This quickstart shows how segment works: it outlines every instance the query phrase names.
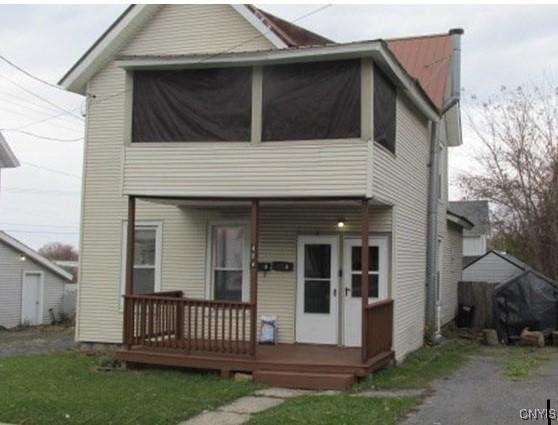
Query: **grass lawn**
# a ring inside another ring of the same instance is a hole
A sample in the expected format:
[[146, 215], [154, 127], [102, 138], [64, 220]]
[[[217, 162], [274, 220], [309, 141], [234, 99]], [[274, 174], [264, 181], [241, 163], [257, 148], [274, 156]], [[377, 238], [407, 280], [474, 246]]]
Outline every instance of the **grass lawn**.
[[452, 337], [443, 341], [439, 346], [425, 346], [412, 353], [400, 364], [396, 367], [389, 367], [370, 376], [355, 385], [353, 390], [357, 391], [368, 388], [388, 389], [407, 388], [418, 388], [423, 387], [433, 380], [451, 375], [456, 370], [464, 364], [470, 355], [478, 350], [479, 346], [477, 341], [460, 338]]
[[169, 370], [144, 370], [113, 372], [95, 372], [96, 358], [84, 357], [74, 353], [65, 353], [39, 356], [6, 358], [0, 360], [0, 422], [17, 423], [28, 425], [85, 425], [127, 425], [173, 425], [206, 409], [211, 409], [251, 392], [257, 387], [253, 384], [221, 379], [215, 375]]
[[356, 425], [388, 425], [395, 424], [397, 420], [416, 406], [417, 401], [414, 397], [394, 398], [383, 398], [356, 397], [345, 394], [336, 396], [305, 396], [288, 399], [280, 406], [258, 414], [250, 421], [249, 425]]

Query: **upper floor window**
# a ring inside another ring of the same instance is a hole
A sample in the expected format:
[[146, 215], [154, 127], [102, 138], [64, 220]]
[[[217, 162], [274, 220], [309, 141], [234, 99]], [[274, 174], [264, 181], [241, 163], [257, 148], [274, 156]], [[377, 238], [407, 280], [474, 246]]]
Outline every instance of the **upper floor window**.
[[263, 75], [262, 141], [327, 139], [360, 137], [360, 110], [361, 106], [360, 67], [360, 60], [337, 61], [278, 65], [264, 67]]
[[374, 140], [382, 145], [395, 154], [396, 124], [396, 88], [376, 66], [374, 69]]
[[251, 117], [251, 80], [252, 72], [250, 68], [220, 68], [218, 69], [197, 69], [174, 71], [135, 71], [134, 76], [132, 135], [132, 142], [246, 141], [250, 141]]

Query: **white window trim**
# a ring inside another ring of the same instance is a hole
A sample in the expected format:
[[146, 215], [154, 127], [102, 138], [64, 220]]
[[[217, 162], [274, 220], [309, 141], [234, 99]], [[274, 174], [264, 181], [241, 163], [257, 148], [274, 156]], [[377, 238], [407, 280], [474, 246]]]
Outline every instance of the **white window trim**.
[[244, 227], [243, 256], [243, 264], [242, 295], [241, 300], [244, 302], [248, 302], [250, 297], [249, 291], [250, 277], [250, 246], [251, 242], [249, 221], [245, 220], [213, 220], [209, 222], [207, 232], [206, 257], [206, 271], [205, 298], [209, 300], [214, 300], [214, 284], [213, 261], [213, 231], [214, 227], [223, 226], [240, 226]]
[[24, 311], [23, 307], [25, 292], [25, 285], [24, 284], [26, 275], [31, 275], [35, 274], [40, 276], [40, 296], [39, 305], [40, 315], [39, 320], [37, 325], [42, 325], [44, 321], [44, 299], [45, 279], [43, 271], [35, 270], [24, 270], [22, 274], [22, 287], [20, 309], [20, 320], [23, 325], [24, 323]]
[[[163, 224], [159, 221], [150, 221], [136, 220], [135, 225], [136, 229], [142, 227], [155, 228], [156, 232], [155, 261], [155, 289], [156, 292], [161, 290], [161, 276], [162, 254], [162, 230]], [[119, 295], [120, 301], [120, 309], [123, 310], [123, 296], [125, 293], [127, 245], [127, 220], [123, 220], [122, 225], [121, 260], [121, 274]]]

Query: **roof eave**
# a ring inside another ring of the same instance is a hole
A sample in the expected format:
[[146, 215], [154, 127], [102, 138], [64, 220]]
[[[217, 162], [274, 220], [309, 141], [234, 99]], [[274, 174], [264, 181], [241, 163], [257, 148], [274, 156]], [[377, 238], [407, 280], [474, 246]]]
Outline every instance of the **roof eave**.
[[472, 229], [474, 226], [474, 224], [464, 216], [461, 216], [455, 213], [450, 210], [447, 210], [447, 220], [462, 227], [463, 229], [468, 230]]
[[60, 267], [55, 264], [24, 244], [20, 242], [6, 233], [0, 230], [0, 240], [11, 247], [15, 250], [25, 255], [36, 262], [47, 268], [52, 272], [69, 281], [73, 281], [73, 275], [67, 272]]
[[15, 168], [21, 166], [17, 158], [13, 152], [5, 139], [0, 132], [0, 168]]

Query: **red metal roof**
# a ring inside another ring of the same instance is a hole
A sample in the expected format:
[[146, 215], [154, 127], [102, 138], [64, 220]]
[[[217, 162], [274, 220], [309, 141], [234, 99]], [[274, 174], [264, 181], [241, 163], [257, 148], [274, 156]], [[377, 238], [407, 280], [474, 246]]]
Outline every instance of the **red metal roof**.
[[386, 40], [388, 46], [401, 64], [407, 71], [410, 75], [414, 77], [435, 105], [440, 109], [442, 108], [449, 74], [449, 68], [453, 44], [451, 35], [447, 34], [423, 36], [395, 39]]
[[[452, 39], [450, 34], [437, 34], [403, 38], [390, 39], [386, 40], [387, 45], [404, 68], [418, 83], [435, 105], [440, 109], [442, 108], [449, 74], [449, 67], [452, 50]], [[317, 45], [334, 44], [331, 40], [293, 24], [267, 12], [250, 5], [250, 10], [269, 28], [290, 47], [296, 47]]]

